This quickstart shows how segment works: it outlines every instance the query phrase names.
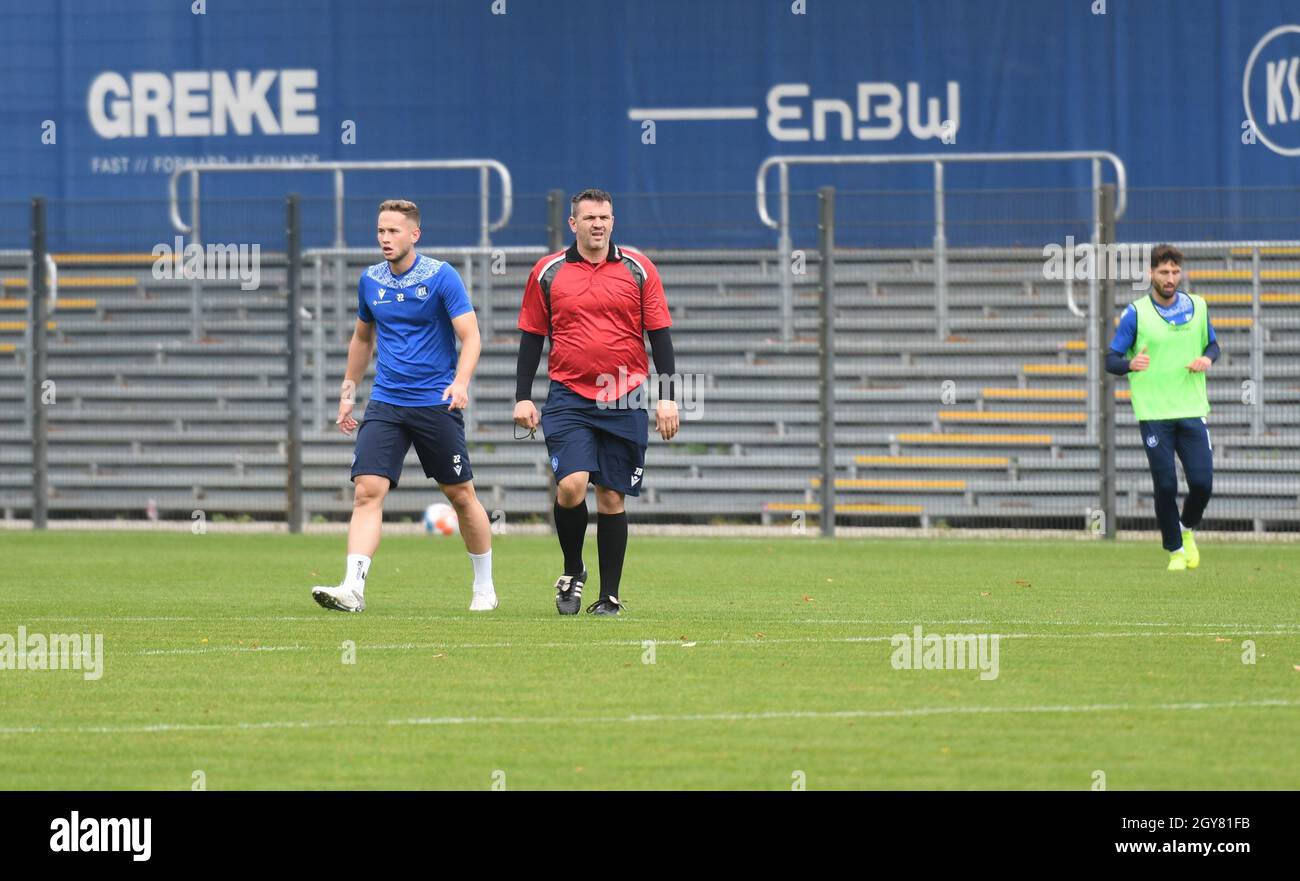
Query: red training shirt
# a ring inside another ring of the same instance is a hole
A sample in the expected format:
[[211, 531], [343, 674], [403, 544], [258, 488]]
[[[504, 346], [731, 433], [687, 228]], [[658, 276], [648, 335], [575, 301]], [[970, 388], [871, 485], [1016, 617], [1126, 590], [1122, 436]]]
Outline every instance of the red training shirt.
[[[643, 337], [644, 331], [670, 327], [672, 323], [658, 271], [645, 254], [610, 243], [607, 259], [598, 265], [587, 262], [579, 253], [575, 244], [565, 251], [548, 255], [537, 262], [528, 278], [518, 320], [519, 330], [551, 338], [548, 367], [549, 377], [590, 400], [607, 401], [618, 399], [645, 381], [649, 368]], [[549, 291], [550, 315], [545, 297]]]

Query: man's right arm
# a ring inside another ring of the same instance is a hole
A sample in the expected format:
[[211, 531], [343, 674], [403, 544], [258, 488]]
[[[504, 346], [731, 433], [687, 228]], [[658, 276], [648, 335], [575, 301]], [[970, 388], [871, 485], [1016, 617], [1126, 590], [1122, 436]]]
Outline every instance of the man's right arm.
[[518, 325], [521, 333], [516, 375], [516, 402], [513, 415], [515, 424], [526, 429], [535, 429], [539, 423], [540, 417], [531, 399], [534, 380], [539, 366], [544, 343], [550, 326], [549, 316], [537, 275], [541, 261], [528, 276], [520, 309]]
[[1105, 369], [1110, 373], [1116, 375], [1125, 375], [1133, 370], [1133, 364], [1127, 356], [1128, 350], [1133, 347], [1136, 337], [1136, 309], [1130, 304], [1122, 315], [1106, 355]]
[[340, 393], [339, 413], [336, 422], [345, 434], [349, 434], [358, 426], [352, 415], [357, 387], [363, 378], [373, 356], [375, 343], [375, 325], [358, 319], [349, 345], [347, 366]]
[[514, 412], [514, 421], [521, 427], [530, 429], [535, 428], [539, 420], [535, 406], [532, 402], [532, 388], [539, 365], [545, 340], [545, 336], [522, 330], [516, 372], [516, 404]]

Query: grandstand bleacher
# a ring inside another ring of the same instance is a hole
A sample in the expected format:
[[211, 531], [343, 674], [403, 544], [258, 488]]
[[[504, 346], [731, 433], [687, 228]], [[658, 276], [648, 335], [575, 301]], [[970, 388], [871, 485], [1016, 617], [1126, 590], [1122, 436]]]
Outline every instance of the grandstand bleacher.
[[[1098, 496], [1098, 445], [1087, 433], [1086, 322], [1068, 312], [1063, 282], [1044, 280], [1041, 251], [1004, 249], [949, 252], [949, 338], [937, 342], [934, 331], [934, 270], [927, 252], [845, 250], [836, 254], [835, 329], [837, 511], [843, 522], [867, 524], [1082, 528]], [[147, 259], [58, 255], [60, 297], [50, 322], [49, 368], [57, 403], [49, 409], [50, 516], [141, 517], [152, 499], [162, 517], [189, 519], [191, 512], [282, 520], [285, 509], [286, 290], [283, 256], [263, 254], [262, 288], [243, 292], [236, 281], [202, 283], [202, 334], [194, 339], [190, 282], [153, 279]], [[771, 523], [818, 511], [817, 272], [795, 279], [795, 339], [780, 342], [780, 280], [769, 252], [729, 252], [704, 265], [700, 253], [650, 252], [661, 270], [673, 315], [679, 373], [701, 375], [700, 394], [673, 443], [651, 438], [645, 493], [628, 509], [639, 522], [740, 520]], [[1279, 247], [1262, 253], [1261, 331], [1266, 425], [1256, 434], [1253, 404], [1243, 402], [1242, 383], [1251, 378], [1252, 281], [1239, 250], [1188, 255], [1189, 289], [1206, 296], [1224, 353], [1209, 379], [1216, 476], [1211, 525], [1239, 529], [1295, 529], [1300, 520], [1300, 273], [1291, 268], [1299, 251]], [[476, 481], [486, 507], [516, 518], [545, 514], [551, 477], [541, 443], [513, 440], [514, 313], [531, 261], [519, 259], [492, 280], [495, 322], [474, 381], [468, 423]], [[354, 308], [350, 294], [340, 316], [331, 293], [319, 315], [312, 296], [304, 297], [304, 493], [307, 516], [342, 521], [351, 509], [350, 440], [332, 426]], [[26, 517], [31, 507], [31, 446], [26, 414], [29, 280], [19, 262], [0, 268], [0, 510], [6, 518]], [[1151, 482], [1122, 381], [1117, 381], [1118, 517], [1130, 521], [1151, 519]], [[389, 518], [416, 517], [438, 495], [410, 454], [405, 481], [386, 503]], [[316, 322], [325, 322], [323, 420], [315, 396]], [[349, 260], [345, 292], [367, 261]], [[1120, 284], [1114, 314], [1133, 294]], [[544, 370], [533, 391], [538, 403], [545, 397]], [[309, 260], [304, 291], [317, 283]]]

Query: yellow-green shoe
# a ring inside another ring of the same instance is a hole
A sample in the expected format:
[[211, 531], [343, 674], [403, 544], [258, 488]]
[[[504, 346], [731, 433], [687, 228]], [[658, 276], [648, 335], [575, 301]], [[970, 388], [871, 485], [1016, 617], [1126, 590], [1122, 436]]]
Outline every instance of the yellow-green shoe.
[[1186, 557], [1186, 568], [1190, 569], [1194, 569], [1199, 566], [1200, 558], [1199, 551], [1195, 542], [1192, 531], [1188, 530], [1183, 530], [1182, 535], [1183, 545]]
[[1170, 555], [1170, 560], [1166, 571], [1183, 571], [1187, 570], [1189, 565], [1187, 555], [1183, 552], [1172, 552]]

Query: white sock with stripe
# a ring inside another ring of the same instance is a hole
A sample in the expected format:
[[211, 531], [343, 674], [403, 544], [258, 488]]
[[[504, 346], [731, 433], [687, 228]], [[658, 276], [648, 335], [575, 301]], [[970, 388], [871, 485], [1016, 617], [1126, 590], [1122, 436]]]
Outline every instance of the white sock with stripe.
[[365, 583], [372, 557], [358, 554], [348, 554], [345, 576], [342, 586], [352, 589], [359, 593], [364, 594]]

